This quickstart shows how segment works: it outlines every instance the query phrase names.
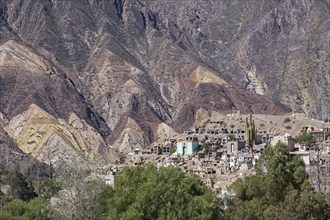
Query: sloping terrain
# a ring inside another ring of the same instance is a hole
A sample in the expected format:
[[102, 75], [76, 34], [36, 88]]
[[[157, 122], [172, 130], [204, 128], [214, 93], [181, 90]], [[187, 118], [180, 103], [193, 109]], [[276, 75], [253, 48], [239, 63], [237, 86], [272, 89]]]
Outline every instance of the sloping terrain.
[[[209, 0], [183, 1], [161, 0], [116, 0], [112, 1], [100, 0], [76, 1], [44, 0], [0, 0], [0, 110], [9, 120], [26, 110], [34, 103], [55, 118], [62, 118], [67, 122], [72, 113], [95, 129], [107, 143], [127, 150], [135, 144], [122, 144], [134, 139], [143, 141], [144, 146], [158, 138], [157, 130], [160, 123], [165, 123], [179, 132], [194, 124], [197, 111], [202, 108], [209, 112], [216, 111], [226, 114], [238, 109], [243, 113], [278, 114], [295, 111], [320, 119], [330, 118], [329, 29], [330, 2], [326, 0], [289, 0], [249, 1], [227, 0], [215, 1]], [[133, 139], [127, 137], [131, 130], [138, 131]]]
[[31, 156], [26, 154], [18, 148], [15, 142], [8, 134], [4, 129], [5, 125], [4, 124], [4, 117], [0, 112], [0, 172], [6, 172], [13, 171], [19, 169], [22, 173], [26, 175], [43, 176], [50, 176], [51, 172], [51, 167], [35, 159]]
[[28, 110], [18, 115], [11, 119], [5, 128], [10, 136], [14, 139], [20, 149], [24, 152], [45, 163], [54, 165], [58, 162], [65, 161], [79, 161], [82, 167], [83, 163], [109, 161], [111, 157], [113, 162], [115, 157], [115, 152], [112, 150], [112, 156], [108, 155], [110, 150], [100, 135], [91, 127], [85, 122], [79, 119], [75, 114], [71, 114], [67, 123], [64, 119], [56, 119], [32, 103]]
[[67, 119], [72, 111], [88, 123], [97, 128], [100, 133], [104, 136], [110, 135], [110, 130], [99, 115], [95, 112], [75, 86], [72, 79], [55, 66], [31, 49], [13, 41], [9, 41], [0, 47], [0, 93], [1, 97], [0, 102], [1, 110], [9, 119], [25, 110], [33, 103], [41, 107], [53, 116]]

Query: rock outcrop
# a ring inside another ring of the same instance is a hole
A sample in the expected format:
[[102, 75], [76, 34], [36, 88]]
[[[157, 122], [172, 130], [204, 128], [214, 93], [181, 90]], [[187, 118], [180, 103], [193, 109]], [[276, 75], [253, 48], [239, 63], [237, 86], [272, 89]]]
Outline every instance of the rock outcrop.
[[23, 174], [37, 177], [48, 177], [51, 175], [52, 171], [51, 167], [37, 160], [36, 159], [20, 150], [15, 142], [4, 128], [5, 128], [7, 120], [0, 111], [0, 172], [10, 172], [19, 169]]
[[115, 162], [116, 157], [115, 151], [109, 148], [100, 135], [90, 126], [84, 121], [80, 119], [73, 113], [71, 114], [68, 123], [63, 119], [56, 119], [37, 106], [32, 104], [27, 111], [14, 117], [10, 120], [5, 128], [8, 133], [17, 144], [20, 149], [25, 153], [30, 155], [42, 162], [43, 162], [56, 168], [56, 164], [64, 161], [69, 162], [77, 162], [82, 166], [94, 162]]
[[10, 119], [26, 110], [31, 104], [35, 104], [39, 106], [54, 117], [68, 119], [71, 111], [92, 126], [96, 128], [103, 137], [107, 137], [111, 131], [104, 121], [83, 96], [68, 75], [50, 61], [46, 59], [35, 51], [29, 48], [11, 40], [4, 44], [0, 48], [0, 93], [1, 97], [0, 102], [0, 109], [5, 116]]

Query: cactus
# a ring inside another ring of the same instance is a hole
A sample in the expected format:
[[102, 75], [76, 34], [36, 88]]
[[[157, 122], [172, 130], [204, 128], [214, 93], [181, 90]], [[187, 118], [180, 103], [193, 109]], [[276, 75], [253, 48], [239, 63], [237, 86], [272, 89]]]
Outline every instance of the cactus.
[[251, 149], [252, 152], [253, 148], [253, 145], [255, 141], [255, 127], [254, 120], [252, 120], [252, 114], [250, 114], [250, 119], [249, 121], [247, 117], [246, 119], [245, 132], [245, 140], [247, 144], [248, 144]]

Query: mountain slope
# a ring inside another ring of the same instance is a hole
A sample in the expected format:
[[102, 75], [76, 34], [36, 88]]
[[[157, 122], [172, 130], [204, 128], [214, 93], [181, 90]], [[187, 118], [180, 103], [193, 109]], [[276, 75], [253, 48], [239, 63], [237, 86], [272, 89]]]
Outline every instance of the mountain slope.
[[[109, 148], [98, 133], [90, 126], [86, 122], [81, 120], [73, 113], [70, 116], [68, 122], [62, 119], [56, 119], [37, 106], [32, 103], [28, 110], [16, 116], [10, 120], [5, 128], [9, 134], [15, 141], [20, 149], [24, 152], [31, 155], [39, 160], [54, 166], [62, 160], [65, 161], [78, 161], [81, 166], [90, 162], [102, 162], [109, 161], [114, 162], [114, 158], [116, 153]], [[113, 155], [109, 155], [111, 150]]]
[[18, 148], [14, 140], [10, 137], [8, 133], [4, 128], [5, 127], [4, 120], [5, 120], [4, 116], [0, 112], [0, 171], [3, 172], [13, 171], [19, 169], [23, 174], [28, 175], [48, 177], [51, 175], [51, 167], [35, 159], [31, 156], [26, 154]]
[[86, 101], [84, 97], [80, 94], [78, 89], [76, 88], [72, 79], [58, 67], [38, 54], [33, 50], [14, 41], [9, 41], [0, 47], [0, 101], [1, 111], [10, 119], [14, 116], [24, 111], [33, 103], [41, 107], [53, 116], [68, 119], [70, 112], [73, 112], [97, 129], [106, 138], [111, 131], [101, 118]]
[[0, 0], [0, 12], [1, 76], [1, 111], [10, 119], [14, 116], [25, 111], [30, 104], [35, 103], [54, 117], [69, 119], [69, 108], [80, 118], [96, 129], [109, 144], [116, 144], [132, 125], [142, 130], [135, 139], [144, 139], [146, 145], [156, 139], [157, 128], [160, 123], [166, 123], [178, 131], [186, 129], [193, 124], [198, 109], [228, 113], [235, 109], [245, 113], [281, 114], [289, 111], [304, 112], [313, 117], [321, 119], [330, 118], [329, 25], [330, 1], [288, 0], [251, 1], [223, 0], [219, 1], [205, 0], [190, 1], [154, 0], [138, 1], [120, 0], [109, 1], [103, 0], [73, 1], [14, 0], [10, 1]]

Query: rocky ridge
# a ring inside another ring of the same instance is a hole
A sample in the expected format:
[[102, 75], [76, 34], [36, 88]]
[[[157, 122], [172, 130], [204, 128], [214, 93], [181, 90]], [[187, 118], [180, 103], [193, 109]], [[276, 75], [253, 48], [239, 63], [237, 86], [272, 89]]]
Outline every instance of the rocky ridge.
[[113, 163], [115, 160], [115, 151], [112, 152], [113, 155], [109, 155], [110, 149], [99, 134], [90, 126], [84, 121], [80, 119], [73, 113], [70, 116], [68, 121], [61, 119], [56, 119], [32, 103], [28, 110], [16, 116], [10, 120], [5, 128], [8, 133], [17, 144], [22, 151], [47, 164], [55, 166], [58, 161], [73, 161], [78, 160], [82, 164], [92, 162], [110, 161], [111, 156]]
[[4, 128], [6, 119], [1, 112], [0, 115], [0, 172], [9, 172], [18, 169], [25, 175], [32, 175], [42, 177], [46, 177], [51, 175], [51, 167], [37, 160], [31, 156], [25, 153], [19, 149], [15, 142], [6, 131]]

